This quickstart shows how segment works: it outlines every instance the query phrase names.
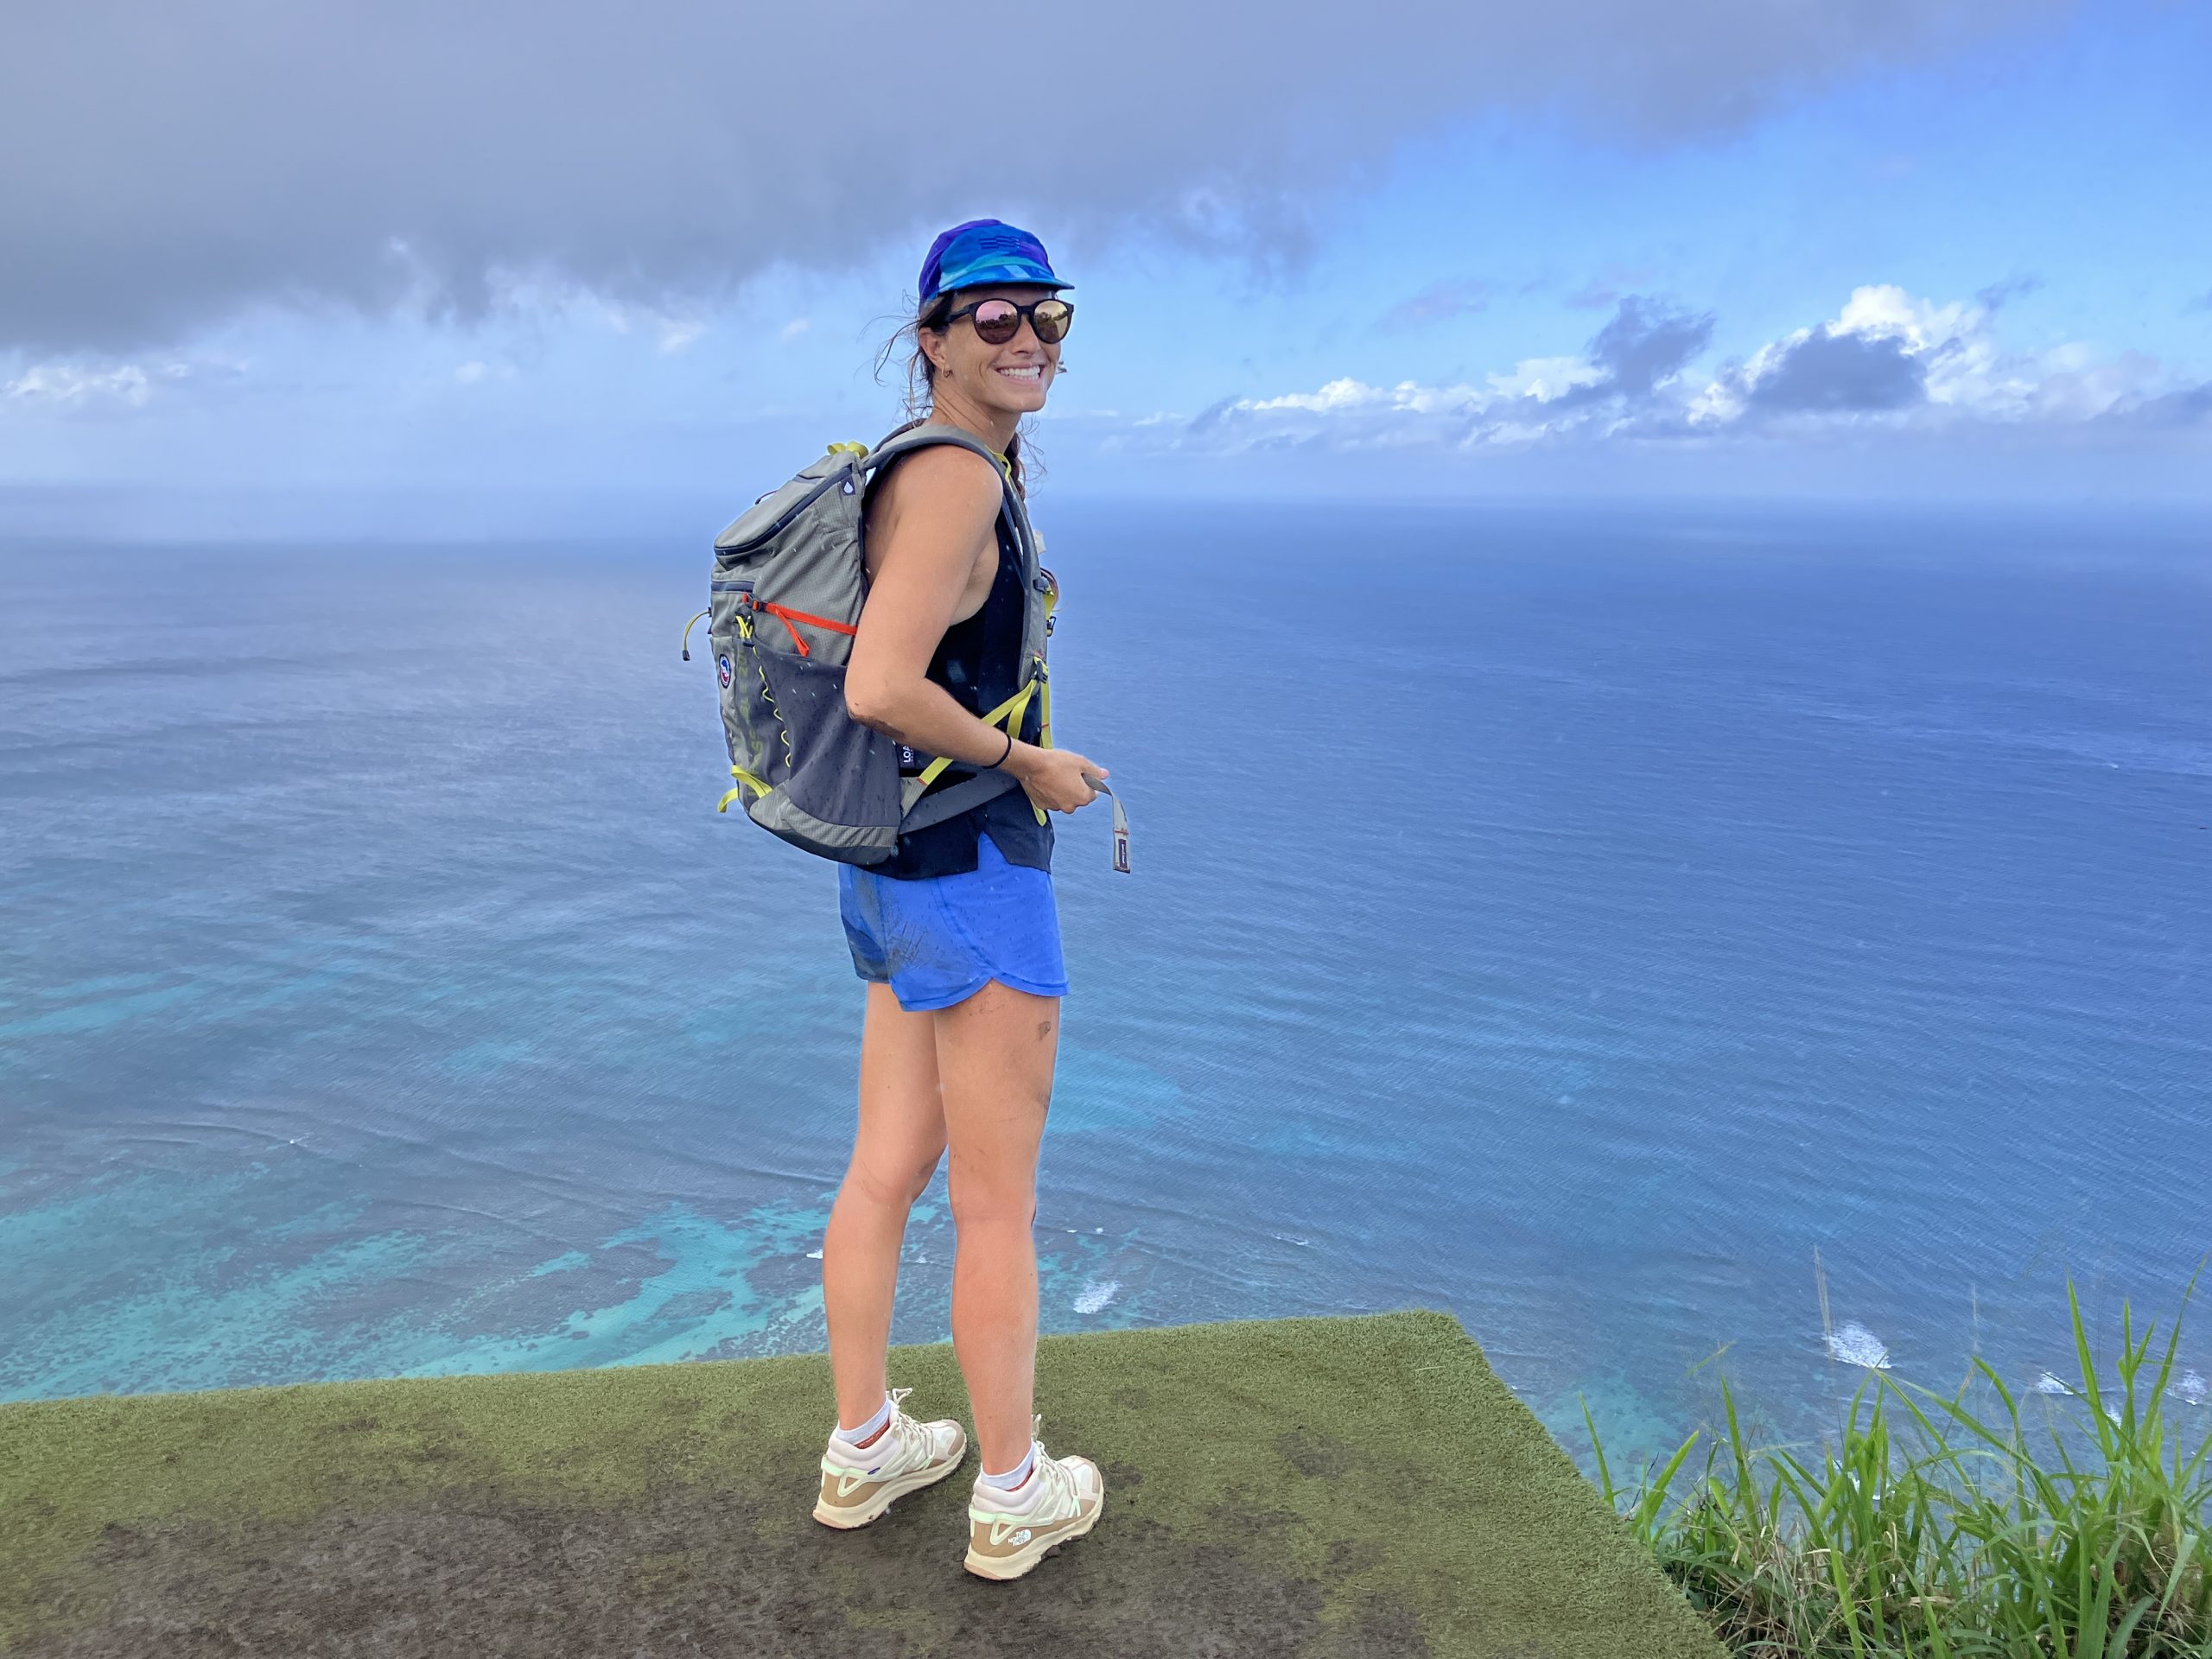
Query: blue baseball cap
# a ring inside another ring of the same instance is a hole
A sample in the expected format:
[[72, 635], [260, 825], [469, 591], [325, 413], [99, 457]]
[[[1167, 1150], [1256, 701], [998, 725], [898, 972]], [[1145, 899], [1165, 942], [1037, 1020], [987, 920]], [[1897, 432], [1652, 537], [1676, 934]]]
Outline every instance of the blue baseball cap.
[[1030, 283], [1063, 289], [1072, 287], [1054, 274], [1042, 244], [1033, 234], [993, 218], [966, 221], [939, 234], [930, 247], [921, 270], [918, 291], [924, 303], [950, 289], [990, 283]]

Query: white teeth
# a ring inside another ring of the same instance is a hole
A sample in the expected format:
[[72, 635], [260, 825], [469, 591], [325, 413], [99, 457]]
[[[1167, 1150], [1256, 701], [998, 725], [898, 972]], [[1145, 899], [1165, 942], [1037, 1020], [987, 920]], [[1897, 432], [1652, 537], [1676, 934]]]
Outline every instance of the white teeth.
[[1033, 365], [1027, 367], [1008, 368], [1001, 368], [997, 372], [1010, 378], [1041, 378], [1041, 367]]

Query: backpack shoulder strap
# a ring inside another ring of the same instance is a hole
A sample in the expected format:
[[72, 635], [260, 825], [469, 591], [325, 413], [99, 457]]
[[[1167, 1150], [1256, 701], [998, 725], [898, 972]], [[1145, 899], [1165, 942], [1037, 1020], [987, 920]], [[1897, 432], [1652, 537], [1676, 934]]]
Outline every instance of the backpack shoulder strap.
[[969, 449], [991, 461], [999, 471], [1002, 489], [1001, 515], [1011, 530], [1027, 572], [1033, 575], [1039, 556], [1026, 514], [1013, 486], [1011, 473], [1004, 455], [964, 429], [945, 423], [926, 423], [893, 435], [855, 464], [862, 475], [864, 493], [880, 474], [879, 469], [895, 457], [936, 444], [951, 444]]
[[863, 469], [871, 471], [890, 459], [913, 449], [941, 443], [952, 443], [969, 449], [994, 461], [1003, 477], [1007, 475], [1006, 458], [974, 434], [950, 423], [930, 421], [896, 432], [867, 454], [861, 462]]

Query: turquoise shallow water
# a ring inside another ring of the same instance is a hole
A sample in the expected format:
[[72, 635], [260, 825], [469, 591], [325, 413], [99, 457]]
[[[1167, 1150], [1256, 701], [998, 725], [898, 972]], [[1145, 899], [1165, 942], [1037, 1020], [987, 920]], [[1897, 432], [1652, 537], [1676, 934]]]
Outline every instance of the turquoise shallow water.
[[[1584, 1391], [1630, 1446], [1657, 1444], [1711, 1403], [1711, 1354], [1784, 1427], [1815, 1421], [1859, 1375], [1823, 1335], [1813, 1265], [1821, 1252], [1840, 1351], [1944, 1386], [1977, 1350], [2018, 1381], [2067, 1369], [2063, 1275], [2107, 1326], [2123, 1294], [2164, 1314], [2212, 1240], [2212, 548], [2187, 528], [1672, 515], [1112, 508], [1039, 505], [1068, 600], [1054, 648], [1059, 735], [1112, 766], [1132, 811], [1136, 874], [1110, 875], [1103, 811], [1064, 823], [1058, 870], [1073, 994], [1040, 1179], [1045, 1326], [1058, 1330], [1430, 1304], [1457, 1312], [1521, 1393], [1566, 1434]], [[82, 546], [0, 550], [0, 1397], [184, 1388], [334, 1376], [604, 1363], [819, 1348], [818, 1235], [850, 1135], [859, 995], [836, 923], [834, 872], [712, 810], [720, 787], [711, 669], [675, 652], [704, 571], [698, 549]], [[911, 1232], [895, 1339], [944, 1336], [953, 1245], [940, 1175]], [[2198, 1321], [2183, 1362], [2212, 1375], [2212, 1320]]]

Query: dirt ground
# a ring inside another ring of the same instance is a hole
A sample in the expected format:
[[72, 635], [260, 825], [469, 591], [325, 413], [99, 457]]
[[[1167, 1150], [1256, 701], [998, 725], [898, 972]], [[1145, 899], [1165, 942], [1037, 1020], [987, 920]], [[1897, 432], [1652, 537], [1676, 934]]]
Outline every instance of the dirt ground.
[[[327, 1514], [303, 1529], [263, 1522], [221, 1532], [203, 1522], [106, 1529], [88, 1564], [110, 1589], [99, 1607], [54, 1608], [92, 1622], [13, 1649], [29, 1659], [188, 1659], [290, 1654], [381, 1659], [467, 1655], [500, 1659], [573, 1659], [573, 1656], [849, 1656], [849, 1659], [917, 1659], [952, 1653], [980, 1659], [1058, 1652], [1139, 1659], [1331, 1656], [1332, 1659], [1417, 1659], [1432, 1652], [1409, 1607], [1371, 1605], [1345, 1629], [1324, 1628], [1322, 1585], [1271, 1571], [1234, 1541], [1241, 1534], [1296, 1525], [1288, 1514], [1227, 1516], [1216, 1541], [1192, 1544], [1140, 1515], [1108, 1514], [1090, 1535], [1062, 1547], [1020, 1581], [980, 1580], [963, 1571], [965, 1481], [959, 1475], [900, 1501], [876, 1524], [849, 1533], [805, 1524], [765, 1526], [756, 1503], [730, 1494], [677, 1493], [620, 1513], [520, 1506], [490, 1493], [449, 1495], [436, 1509]], [[1138, 1477], [1133, 1468], [1108, 1467], [1109, 1492], [1119, 1497]]]
[[[1046, 1338], [1038, 1354], [1047, 1447], [1096, 1457], [1108, 1481], [1098, 1526], [1010, 1584], [977, 1580], [961, 1567], [974, 1459], [855, 1532], [811, 1520], [830, 1391], [825, 1356], [55, 1402], [0, 1407], [0, 1652], [29, 1659], [660, 1659], [679, 1656], [992, 1659], [1050, 1653], [1115, 1659], [1720, 1659], [1710, 1634], [1449, 1315], [1413, 1309], [1387, 1315], [1243, 1322]], [[949, 1345], [893, 1350], [893, 1373], [931, 1416], [965, 1402]]]

